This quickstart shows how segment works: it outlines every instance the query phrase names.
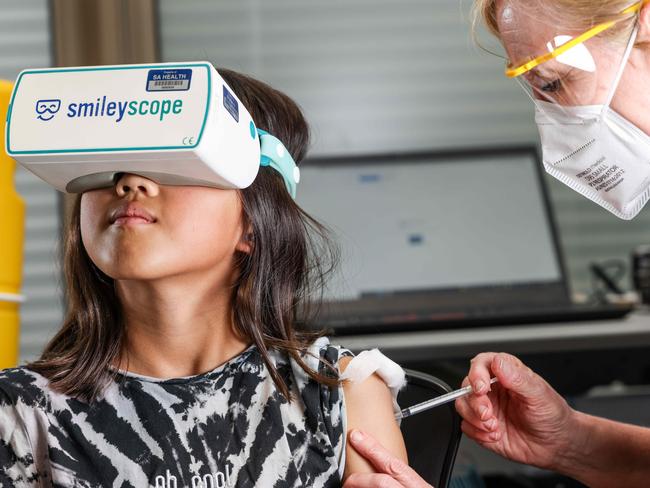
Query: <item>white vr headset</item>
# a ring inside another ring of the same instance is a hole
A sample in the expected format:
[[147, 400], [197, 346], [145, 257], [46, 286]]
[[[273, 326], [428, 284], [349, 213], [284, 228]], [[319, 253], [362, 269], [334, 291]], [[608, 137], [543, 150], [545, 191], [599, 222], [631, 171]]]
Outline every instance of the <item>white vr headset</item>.
[[112, 186], [118, 174], [127, 172], [145, 176], [161, 184], [206, 186], [228, 189], [246, 188], [253, 182], [261, 165], [272, 167], [281, 173], [289, 192], [294, 198], [300, 173], [290, 154], [278, 139], [257, 128], [247, 110], [211, 64], [207, 62], [177, 63], [24, 70], [18, 77], [11, 97], [6, 126], [6, 152], [26, 168], [60, 191], [71, 193]]

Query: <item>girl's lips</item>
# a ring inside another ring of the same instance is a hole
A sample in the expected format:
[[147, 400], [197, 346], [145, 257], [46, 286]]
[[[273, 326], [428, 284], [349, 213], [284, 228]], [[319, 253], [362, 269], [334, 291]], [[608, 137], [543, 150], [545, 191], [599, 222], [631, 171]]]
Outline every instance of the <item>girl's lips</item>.
[[113, 223], [113, 225], [143, 225], [155, 223], [142, 217], [134, 216], [126, 216], [124, 217], [120, 217], [116, 219]]
[[155, 216], [142, 206], [134, 202], [123, 204], [112, 212], [110, 213], [109, 221], [111, 225], [138, 225], [155, 223], [157, 220]]

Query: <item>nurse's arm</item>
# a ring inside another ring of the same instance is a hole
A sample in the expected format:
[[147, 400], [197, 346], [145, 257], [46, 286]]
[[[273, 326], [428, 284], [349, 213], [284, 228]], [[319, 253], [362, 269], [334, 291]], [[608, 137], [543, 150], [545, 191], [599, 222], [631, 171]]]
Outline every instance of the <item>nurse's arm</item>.
[[647, 487], [650, 479], [650, 429], [616, 422], [575, 412], [575, 440], [565, 456], [559, 457], [556, 471], [563, 473], [593, 488], [609, 488], [617, 486], [629, 488], [640, 487]]

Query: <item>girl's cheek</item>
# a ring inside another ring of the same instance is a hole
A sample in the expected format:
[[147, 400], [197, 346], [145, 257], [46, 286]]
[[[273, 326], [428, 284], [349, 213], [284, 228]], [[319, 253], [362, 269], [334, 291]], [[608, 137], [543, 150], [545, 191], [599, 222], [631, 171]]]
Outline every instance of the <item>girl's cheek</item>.
[[82, 223], [96, 222], [98, 224], [105, 219], [107, 210], [111, 199], [112, 190], [103, 189], [86, 192], [81, 195], [81, 208], [80, 206]]

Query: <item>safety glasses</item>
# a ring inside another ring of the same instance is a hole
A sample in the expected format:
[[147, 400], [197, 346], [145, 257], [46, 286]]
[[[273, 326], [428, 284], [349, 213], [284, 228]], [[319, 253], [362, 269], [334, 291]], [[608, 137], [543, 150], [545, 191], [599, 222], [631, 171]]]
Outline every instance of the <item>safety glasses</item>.
[[516, 78], [549, 61], [557, 58], [561, 56], [577, 46], [586, 42], [594, 37], [611, 28], [624, 19], [625, 15], [639, 12], [643, 6], [650, 0], [643, 0], [621, 11], [621, 19], [613, 20], [597, 25], [580, 35], [560, 45], [555, 47], [550, 51], [531, 60], [515, 66], [508, 65], [505, 70], [505, 75], [510, 78]]

